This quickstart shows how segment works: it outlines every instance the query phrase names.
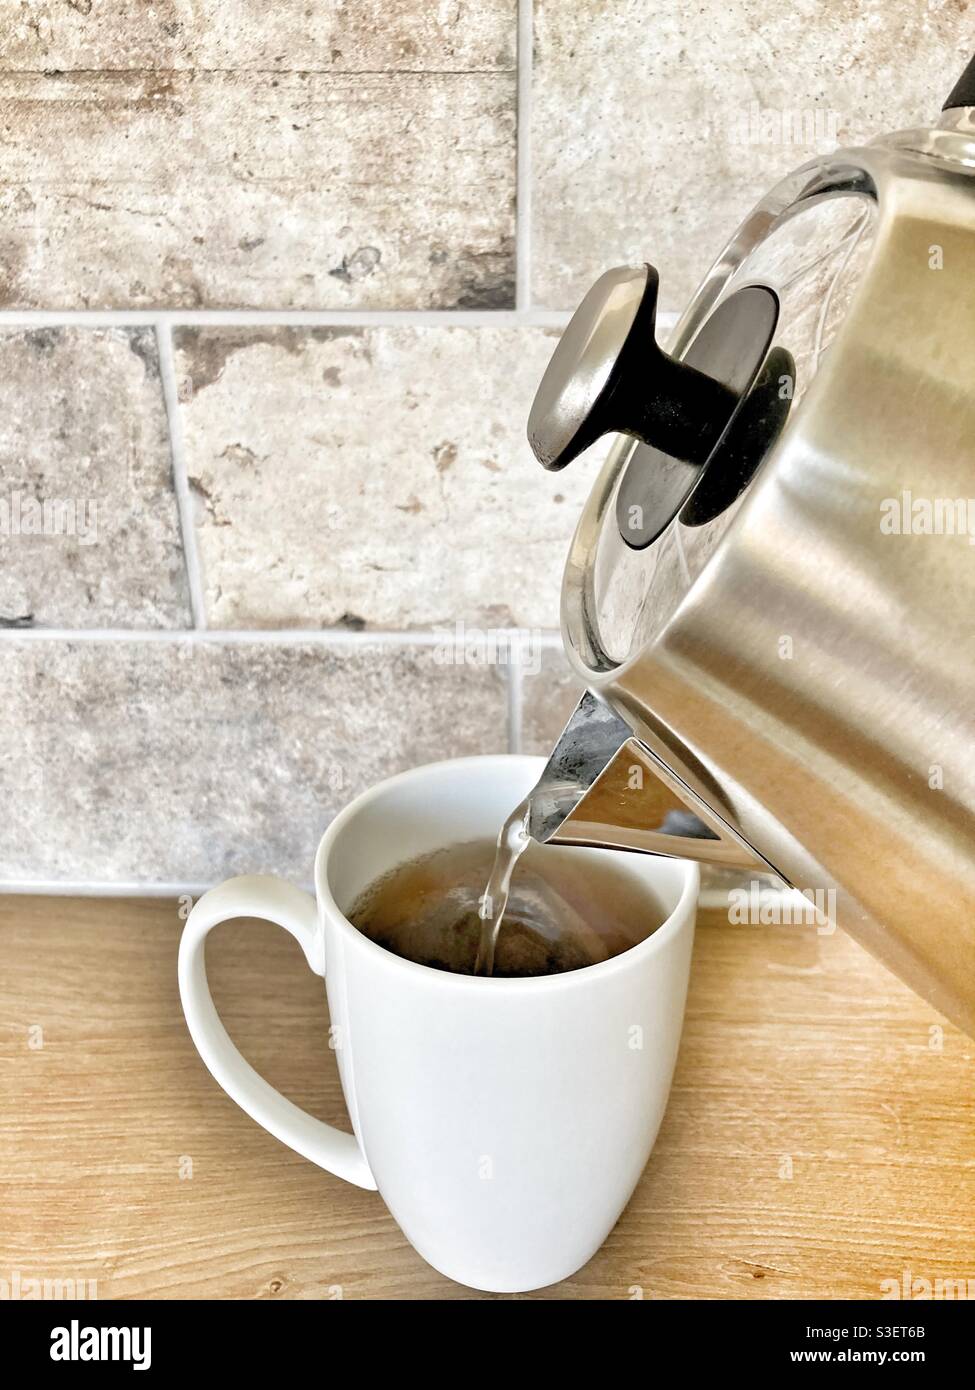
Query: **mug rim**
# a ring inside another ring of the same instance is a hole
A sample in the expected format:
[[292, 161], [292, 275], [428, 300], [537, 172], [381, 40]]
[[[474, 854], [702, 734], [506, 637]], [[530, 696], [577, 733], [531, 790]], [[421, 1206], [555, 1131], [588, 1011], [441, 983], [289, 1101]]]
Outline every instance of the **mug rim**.
[[337, 930], [344, 936], [351, 934], [357, 945], [410, 972], [422, 972], [425, 977], [435, 976], [454, 987], [467, 987], [480, 990], [510, 988], [522, 991], [566, 987], [633, 968], [658, 951], [685, 927], [689, 899], [693, 907], [689, 917], [692, 926], [699, 891], [700, 869], [696, 861], [666, 856], [639, 855], [640, 860], [661, 858], [682, 866], [684, 877], [677, 901], [662, 923], [644, 939], [611, 958], [572, 970], [535, 976], [482, 976], [443, 970], [402, 957], [375, 942], [353, 925], [334, 899], [325, 865], [334, 842], [353, 818], [392, 787], [419, 780], [435, 770], [457, 769], [474, 764], [487, 768], [491, 764], [510, 766], [514, 763], [530, 764], [540, 773], [545, 763], [544, 757], [529, 754], [499, 753], [463, 756], [419, 765], [388, 777], [361, 792], [333, 818], [320, 839], [314, 860], [314, 882], [316, 898], [321, 913], [327, 911]]

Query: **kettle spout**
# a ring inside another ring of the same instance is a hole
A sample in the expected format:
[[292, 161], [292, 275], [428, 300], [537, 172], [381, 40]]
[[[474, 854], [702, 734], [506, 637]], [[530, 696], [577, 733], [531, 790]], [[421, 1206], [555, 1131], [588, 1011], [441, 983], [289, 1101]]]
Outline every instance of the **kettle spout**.
[[532, 838], [542, 844], [551, 840], [621, 747], [633, 735], [630, 727], [605, 704], [586, 690], [561, 735], [531, 795], [527, 828]]
[[527, 830], [538, 843], [613, 848], [769, 872], [771, 866], [679, 779], [634, 734], [629, 725], [590, 691], [585, 692], [559, 739], [529, 799]]

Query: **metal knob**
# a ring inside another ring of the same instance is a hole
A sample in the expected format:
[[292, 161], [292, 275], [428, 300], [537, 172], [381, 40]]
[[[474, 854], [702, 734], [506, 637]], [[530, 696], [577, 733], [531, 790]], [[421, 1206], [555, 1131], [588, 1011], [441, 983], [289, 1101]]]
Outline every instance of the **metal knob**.
[[618, 267], [603, 274], [585, 296], [562, 335], [538, 388], [528, 422], [528, 439], [537, 458], [548, 470], [561, 469], [607, 432], [625, 433], [682, 462], [703, 466], [736, 408], [739, 395], [720, 381], [662, 352], [655, 337], [659, 277], [652, 265]]

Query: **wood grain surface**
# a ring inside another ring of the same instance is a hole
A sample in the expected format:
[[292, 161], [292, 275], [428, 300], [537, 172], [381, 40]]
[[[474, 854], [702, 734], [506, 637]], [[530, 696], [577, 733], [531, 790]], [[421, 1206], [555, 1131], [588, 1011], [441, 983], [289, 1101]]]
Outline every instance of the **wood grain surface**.
[[[975, 1279], [975, 1047], [843, 935], [817, 936], [809, 928], [734, 926], [712, 911], [700, 917], [683, 1045], [668, 1112], [652, 1159], [625, 1214], [597, 1256], [569, 1282], [522, 1297], [540, 1299], [880, 1297], [886, 1279]], [[98, 1298], [481, 1299], [431, 1270], [409, 1246], [377, 1195], [352, 1188], [288, 1151], [248, 1119], [213, 1083], [188, 1038], [176, 990], [176, 954], [181, 921], [177, 902], [6, 898], [0, 906], [0, 1278], [94, 1279]], [[348, 1127], [327, 1029], [321, 986], [286, 933], [260, 923], [217, 928], [208, 954], [214, 997], [232, 1034], [253, 1065], [294, 1100], [326, 1120]]]

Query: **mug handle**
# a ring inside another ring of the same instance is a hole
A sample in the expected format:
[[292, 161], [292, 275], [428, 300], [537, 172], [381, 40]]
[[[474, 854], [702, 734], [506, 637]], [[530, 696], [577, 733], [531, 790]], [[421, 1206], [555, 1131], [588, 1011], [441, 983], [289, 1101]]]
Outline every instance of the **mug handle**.
[[189, 1031], [202, 1059], [217, 1082], [248, 1115], [277, 1138], [319, 1166], [360, 1187], [375, 1190], [377, 1186], [356, 1138], [309, 1115], [273, 1088], [248, 1063], [231, 1040], [218, 1015], [209, 990], [205, 966], [204, 942], [211, 928], [226, 920], [252, 916], [280, 925], [297, 940], [311, 969], [321, 977], [325, 972], [324, 941], [313, 897], [274, 876], [238, 876], [205, 893], [191, 910], [181, 938], [178, 969], [180, 996]]

